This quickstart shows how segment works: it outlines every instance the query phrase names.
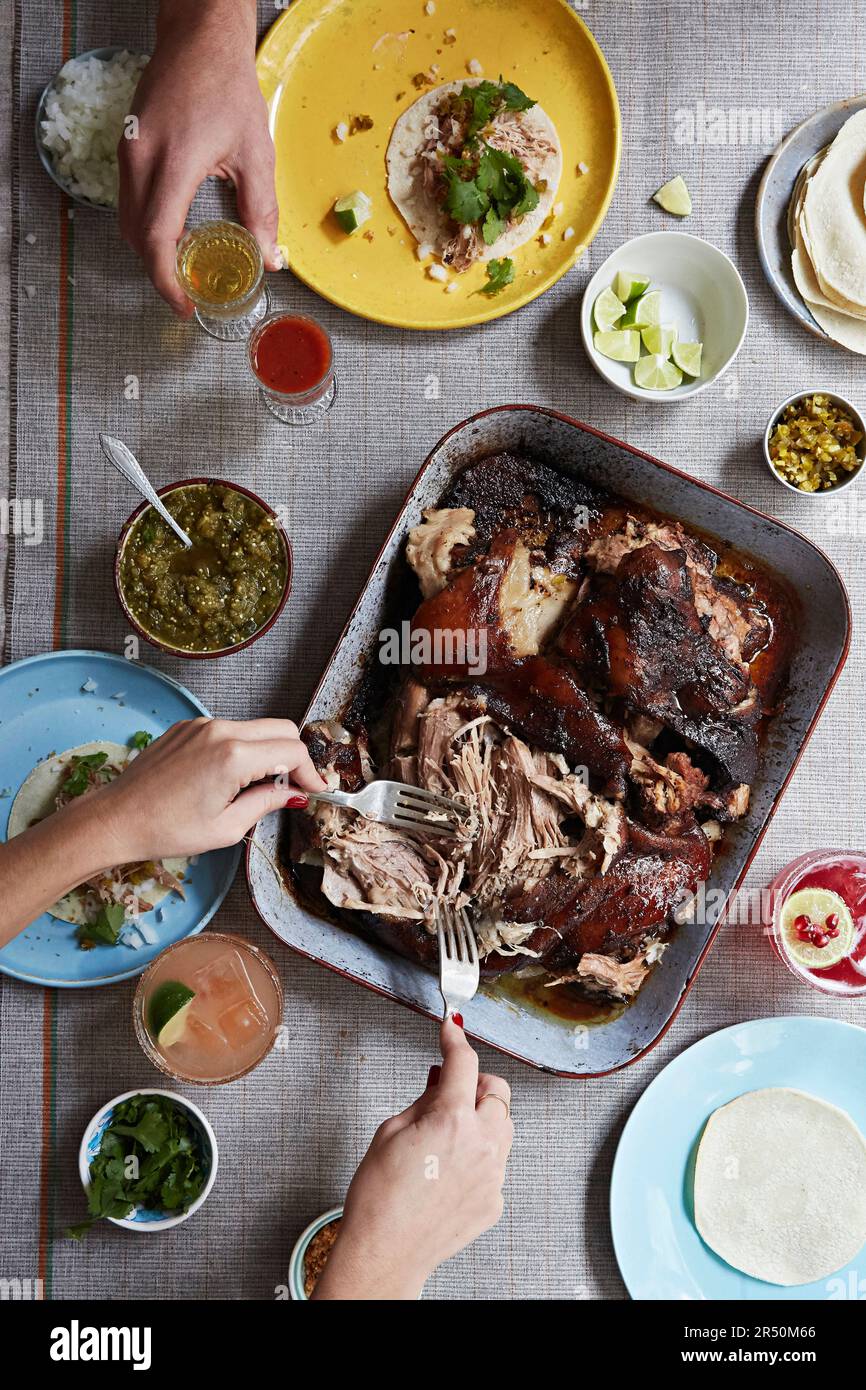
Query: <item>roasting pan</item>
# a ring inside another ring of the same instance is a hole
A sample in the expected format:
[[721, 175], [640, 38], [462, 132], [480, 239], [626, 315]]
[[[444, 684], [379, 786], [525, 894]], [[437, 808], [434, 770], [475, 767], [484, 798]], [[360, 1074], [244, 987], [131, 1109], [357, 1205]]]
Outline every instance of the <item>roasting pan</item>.
[[[480, 413], [446, 433], [423, 465], [391, 529], [303, 719], [339, 718], [359, 678], [359, 660], [376, 650], [390, 574], [410, 528], [420, 522], [422, 508], [436, 505], [455, 472], [465, 463], [500, 450], [529, 453], [566, 472], [678, 519], [756, 558], [782, 576], [798, 596], [801, 610], [785, 711], [770, 723], [747, 817], [726, 829], [726, 851], [719, 856], [708, 886], [714, 907], [704, 924], [685, 924], [675, 931], [670, 946], [630, 1007], [614, 1020], [586, 1028], [486, 987], [465, 1011], [467, 1031], [478, 1040], [541, 1069], [569, 1078], [600, 1076], [636, 1061], [658, 1042], [681, 1006], [713, 941], [724, 914], [724, 901], [741, 883], [846, 658], [850, 640], [850, 606], [843, 582], [830, 560], [799, 532], [634, 448], [562, 414], [533, 406], [503, 406]], [[349, 929], [315, 916], [276, 875], [282, 811], [263, 819], [247, 851], [247, 877], [253, 904], [266, 925], [294, 951], [434, 1019], [442, 1015], [436, 976], [425, 969], [361, 938]]]

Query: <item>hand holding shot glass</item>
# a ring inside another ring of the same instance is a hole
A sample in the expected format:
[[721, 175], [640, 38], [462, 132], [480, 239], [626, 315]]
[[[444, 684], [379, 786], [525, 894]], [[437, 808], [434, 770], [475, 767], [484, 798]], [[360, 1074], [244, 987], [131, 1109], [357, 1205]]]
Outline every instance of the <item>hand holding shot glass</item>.
[[233, 222], [218, 220], [203, 223], [187, 231], [177, 246], [176, 273], [180, 286], [196, 307], [195, 317], [201, 328], [211, 336], [223, 341], [244, 341], [268, 312], [270, 300], [264, 278], [264, 262], [258, 242], [245, 228]]

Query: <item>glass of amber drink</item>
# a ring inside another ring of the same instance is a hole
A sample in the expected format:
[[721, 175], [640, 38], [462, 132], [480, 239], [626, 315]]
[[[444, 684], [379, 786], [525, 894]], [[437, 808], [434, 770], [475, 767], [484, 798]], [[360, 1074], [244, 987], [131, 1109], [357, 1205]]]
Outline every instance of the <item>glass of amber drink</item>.
[[241, 1077], [258, 1065], [274, 1045], [282, 1018], [283, 990], [273, 963], [258, 948], [236, 935], [209, 931], [179, 941], [162, 952], [141, 977], [133, 1002], [134, 1027], [139, 1043], [153, 1065], [175, 1080], [209, 1085], [223, 1084]]
[[268, 313], [269, 299], [264, 277], [264, 263], [257, 240], [243, 227], [230, 221], [210, 221], [190, 229], [179, 242], [177, 250], [176, 273], [179, 285], [196, 306], [195, 316], [200, 326], [211, 336], [224, 341], [245, 341], [252, 330]]

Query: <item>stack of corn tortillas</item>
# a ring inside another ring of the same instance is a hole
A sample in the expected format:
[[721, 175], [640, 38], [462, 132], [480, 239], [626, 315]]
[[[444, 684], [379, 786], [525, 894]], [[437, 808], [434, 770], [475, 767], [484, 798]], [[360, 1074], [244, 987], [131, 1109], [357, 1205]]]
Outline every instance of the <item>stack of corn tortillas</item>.
[[806, 1093], [785, 1087], [748, 1092], [712, 1113], [698, 1149], [694, 1186], [695, 1223], [702, 1238], [727, 1263], [758, 1279], [788, 1287], [823, 1279], [853, 1260], [866, 1242], [866, 1142], [852, 1119], [843, 1110]]
[[789, 210], [788, 227], [792, 248], [792, 269], [795, 283], [812, 315], [829, 336], [850, 350], [866, 355], [866, 176], [866, 109], [850, 117], [832, 143], [806, 163], [796, 182]]

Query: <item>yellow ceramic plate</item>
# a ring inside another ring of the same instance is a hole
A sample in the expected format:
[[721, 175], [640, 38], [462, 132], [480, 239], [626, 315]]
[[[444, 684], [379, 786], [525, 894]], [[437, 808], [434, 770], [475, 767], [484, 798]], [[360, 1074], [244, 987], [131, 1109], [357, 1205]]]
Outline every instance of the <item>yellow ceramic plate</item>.
[[[281, 241], [293, 272], [324, 297], [359, 316], [400, 327], [436, 329], [471, 325], [509, 313], [541, 294], [573, 266], [594, 236], [609, 205], [617, 175], [620, 150], [620, 117], [613, 80], [597, 42], [564, 0], [435, 0], [434, 14], [427, 15], [425, 0], [295, 0], [264, 37], [257, 58], [259, 81], [268, 104], [276, 152]], [[492, 299], [475, 293], [488, 280], [481, 265], [457, 277], [459, 289], [452, 294], [430, 279], [416, 256], [416, 242], [386, 192], [385, 153], [396, 118], [420, 95], [411, 79], [437, 64], [436, 85], [466, 77], [470, 60], [480, 61], [485, 77], [513, 79], [550, 114], [563, 144], [564, 173], [557, 199], [564, 207], [551, 228], [549, 246], [533, 240], [515, 253], [516, 280]], [[360, 189], [374, 201], [372, 219], [350, 237], [339, 230], [330, 212], [335, 200]], [[362, 115], [372, 117], [373, 127], [338, 142], [334, 127]], [[457, 38], [448, 43], [445, 30], [453, 30]]]

